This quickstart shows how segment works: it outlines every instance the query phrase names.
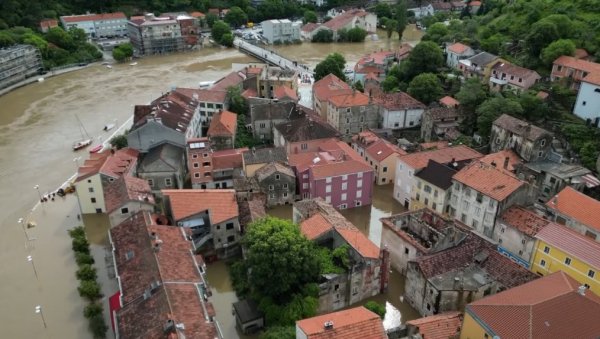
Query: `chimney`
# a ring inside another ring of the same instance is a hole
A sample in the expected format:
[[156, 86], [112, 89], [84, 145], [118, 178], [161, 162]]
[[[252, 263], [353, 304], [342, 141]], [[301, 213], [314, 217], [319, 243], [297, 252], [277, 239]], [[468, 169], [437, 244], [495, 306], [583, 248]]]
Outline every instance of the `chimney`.
[[506, 171], [508, 169], [509, 159], [509, 157], [505, 157], [503, 167]]
[[556, 195], [552, 200], [552, 203], [555, 207], [558, 203], [558, 198]]
[[255, 153], [256, 151], [255, 147], [252, 147], [251, 151], [253, 155], [257, 154]]
[[324, 324], [324, 328], [325, 330], [329, 330], [333, 329], [333, 321], [326, 321]]
[[492, 161], [491, 164], [495, 169], [496, 165], [495, 161]]
[[585, 292], [587, 289], [588, 288], [584, 285], [578, 287], [578, 294], [583, 295], [581, 296], [585, 296]]

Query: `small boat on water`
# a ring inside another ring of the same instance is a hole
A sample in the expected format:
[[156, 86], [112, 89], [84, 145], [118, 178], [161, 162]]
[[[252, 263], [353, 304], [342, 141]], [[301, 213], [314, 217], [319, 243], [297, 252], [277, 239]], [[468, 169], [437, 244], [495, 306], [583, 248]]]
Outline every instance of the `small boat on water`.
[[106, 124], [103, 129], [104, 131], [108, 131], [112, 129], [117, 125], [113, 123], [108, 123], [110, 124]]
[[92, 140], [90, 139], [86, 139], [75, 142], [73, 145], [73, 150], [76, 151], [77, 151], [84, 148], [88, 146], [92, 143]]
[[41, 77], [36, 80], [39, 82], [43, 82], [45, 79], [42, 77]]
[[128, 65], [132, 66], [135, 66], [139, 63], [135, 62], [133, 62]]
[[100, 145], [98, 145], [90, 149], [89, 153], [96, 153], [100, 152], [103, 148], [104, 147], [101, 143]]
[[112, 66], [110, 65], [106, 65], [107, 68], [112, 69]]

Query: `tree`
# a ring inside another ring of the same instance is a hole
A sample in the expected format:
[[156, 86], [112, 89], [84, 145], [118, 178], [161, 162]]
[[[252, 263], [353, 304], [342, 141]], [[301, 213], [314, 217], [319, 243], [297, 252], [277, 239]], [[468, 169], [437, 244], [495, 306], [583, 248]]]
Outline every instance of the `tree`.
[[230, 111], [239, 115], [246, 114], [248, 113], [248, 107], [246, 102], [244, 98], [241, 94], [240, 88], [235, 86], [230, 86], [232, 87], [227, 88], [227, 94], [229, 110]]
[[124, 43], [126, 44], [121, 44], [117, 46], [114, 48], [112, 53], [115, 60], [120, 62], [130, 58], [133, 56], [133, 47], [131, 43]]
[[574, 42], [572, 40], [564, 39], [560, 39], [551, 43], [545, 48], [542, 51], [541, 58], [545, 65], [552, 66], [553, 62], [559, 57], [563, 55], [572, 56], [574, 55], [576, 47]]
[[73, 238], [72, 241], [72, 249], [76, 252], [84, 253], [89, 254], [89, 245], [88, 241], [84, 238]]
[[361, 81], [360, 80], [358, 81], [353, 84], [353, 88], [361, 92], [364, 92], [364, 87]]
[[128, 146], [127, 136], [124, 134], [120, 134], [111, 138], [109, 142], [113, 148], [115, 148], [118, 150], [124, 148]]
[[546, 21], [542, 19], [531, 26], [530, 33], [526, 37], [525, 41], [527, 46], [528, 46], [530, 55], [535, 58], [539, 57], [541, 51], [552, 42], [556, 40], [560, 37], [558, 30], [555, 24], [549, 21]]
[[302, 293], [305, 285], [318, 281], [319, 267], [319, 262], [314, 250], [314, 244], [301, 234], [298, 227], [289, 221], [272, 217], [268, 217], [252, 223], [241, 241], [247, 250], [246, 264], [249, 270], [248, 280], [254, 295], [270, 298], [276, 304], [289, 303], [294, 294]]
[[76, 271], [76, 275], [77, 279], [82, 280], [95, 280], [97, 277], [96, 269], [92, 266], [88, 264], [85, 264], [80, 266], [78, 270]]
[[394, 19], [389, 19], [385, 20], [385, 27], [388, 39], [390, 39], [391, 38], [393, 33], [397, 31], [398, 21]]
[[315, 82], [321, 79], [329, 74], [333, 74], [344, 81], [345, 79], [344, 71], [346, 62], [344, 58], [341, 54], [337, 53], [330, 54], [322, 61], [315, 67]]
[[312, 42], [322, 43], [326, 43], [333, 42], [333, 33], [331, 30], [325, 29], [320, 29], [312, 38]]
[[423, 38], [423, 40], [427, 40], [435, 42], [436, 44], [440, 44], [446, 40], [444, 39], [448, 34], [449, 33], [448, 29], [445, 24], [438, 22], [428, 27], [426, 35]]
[[491, 128], [494, 121], [503, 114], [516, 115], [520, 115], [523, 113], [523, 109], [517, 101], [501, 97], [493, 97], [485, 101], [477, 108], [476, 112], [478, 116], [477, 120], [478, 134], [484, 138], [488, 138], [491, 132]]
[[598, 160], [599, 150], [598, 145], [592, 141], [586, 141], [580, 149], [579, 152], [581, 159], [582, 164], [587, 168], [591, 170], [595, 170], [596, 164], [597, 158]]
[[94, 264], [94, 260], [92, 256], [89, 254], [80, 252], [76, 252], [75, 255], [75, 259], [78, 266], [86, 265], [86, 264], [90, 265]]
[[442, 97], [444, 92], [442, 87], [440, 81], [436, 75], [432, 73], [423, 73], [416, 76], [410, 83], [408, 89], [408, 94], [420, 101], [426, 104], [436, 101]]
[[405, 61], [400, 64], [400, 75], [399, 80], [409, 82], [415, 75], [423, 73], [437, 73], [438, 68], [442, 66], [444, 62], [443, 53], [440, 47], [432, 41], [423, 41], [415, 46], [410, 55]]
[[213, 13], [208, 13], [205, 18], [206, 22], [208, 26], [208, 27], [212, 28], [215, 22], [216, 22], [219, 20], [218, 16]]
[[106, 336], [106, 332], [108, 329], [108, 327], [105, 322], [103, 315], [99, 315], [93, 316], [93, 317], [89, 319], [89, 328], [92, 333], [94, 338], [105, 338]]
[[455, 97], [460, 103], [460, 109], [462, 112], [464, 117], [461, 130], [468, 135], [472, 135], [476, 127], [477, 119], [476, 111], [477, 107], [487, 99], [487, 92], [481, 82], [478, 78], [468, 78], [461, 87]]
[[387, 93], [397, 91], [399, 88], [399, 79], [392, 75], [388, 75], [381, 83], [382, 90]]
[[234, 37], [232, 33], [227, 33], [221, 36], [220, 44], [227, 47], [233, 47]]
[[376, 314], [380, 316], [381, 319], [385, 319], [386, 309], [385, 305], [380, 304], [375, 301], [369, 301], [363, 306], [366, 308]]
[[547, 103], [532, 93], [525, 92], [520, 95], [518, 99], [519, 103], [523, 109], [523, 117], [527, 120], [536, 121], [541, 119], [548, 115], [549, 109]]
[[214, 23], [211, 30], [212, 37], [215, 42], [220, 43], [221, 41], [222, 36], [228, 33], [231, 33], [231, 30], [228, 24], [221, 20], [219, 20]]
[[392, 16], [392, 10], [390, 6], [386, 3], [378, 3], [375, 7], [373, 11], [377, 16], [379, 18], [391, 18]]
[[84, 311], [84, 317], [88, 319], [89, 319], [97, 315], [102, 314], [103, 310], [103, 307], [101, 303], [94, 302], [85, 306]]
[[13, 37], [8, 34], [8, 33], [0, 31], [0, 48], [7, 47], [16, 44], [16, 42], [13, 38]]
[[296, 337], [295, 326], [269, 326], [265, 332], [260, 335], [259, 339], [295, 339]]
[[50, 29], [44, 38], [49, 42], [57, 46], [66, 50], [75, 50], [76, 46], [73, 40], [73, 37], [60, 27], [54, 27]]
[[81, 297], [84, 297], [92, 301], [99, 299], [102, 296], [101, 291], [100, 285], [94, 280], [81, 280], [78, 289], [78, 291]]
[[317, 23], [318, 20], [316, 12], [308, 10], [307, 9], [304, 13], [303, 22], [304, 24], [309, 23]]
[[367, 31], [359, 27], [355, 27], [350, 29], [349, 29], [347, 33], [347, 41], [352, 42], [363, 42], [367, 35]]
[[228, 23], [234, 27], [239, 27], [246, 24], [248, 21], [248, 16], [240, 7], [234, 6], [229, 9], [223, 20]]
[[408, 23], [407, 10], [404, 0], [399, 0], [398, 3], [395, 8], [395, 18], [394, 18], [397, 22], [396, 28], [399, 36], [399, 40], [402, 40], [403, 34], [404, 31]]

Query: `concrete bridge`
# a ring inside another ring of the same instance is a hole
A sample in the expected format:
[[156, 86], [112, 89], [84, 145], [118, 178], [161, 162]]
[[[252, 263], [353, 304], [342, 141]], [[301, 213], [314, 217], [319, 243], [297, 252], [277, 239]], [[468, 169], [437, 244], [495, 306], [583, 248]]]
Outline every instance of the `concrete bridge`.
[[263, 47], [251, 44], [239, 38], [235, 38], [234, 45], [242, 52], [258, 59], [268, 64], [297, 71], [300, 75], [309, 75], [314, 78], [314, 73], [311, 67], [289, 59]]

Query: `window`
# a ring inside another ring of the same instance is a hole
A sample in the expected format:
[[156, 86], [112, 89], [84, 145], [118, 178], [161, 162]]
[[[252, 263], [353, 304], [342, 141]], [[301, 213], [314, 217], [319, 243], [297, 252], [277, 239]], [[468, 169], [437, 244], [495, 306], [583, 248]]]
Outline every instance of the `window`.
[[569, 257], [565, 258], [565, 263], [566, 265], [570, 265], [572, 261], [571, 258], [567, 258]]
[[418, 193], [417, 192], [415, 200], [416, 199], [418, 201], [420, 201], [420, 194]]
[[478, 192], [476, 197], [476, 201], [479, 203], [482, 203], [483, 199], [483, 195], [482, 194]]
[[470, 197], [471, 195], [471, 190], [468, 188], [466, 188], [465, 193], [466, 197]]
[[303, 183], [303, 189], [308, 189], [309, 188], [309, 184], [307, 183]]
[[283, 184], [283, 188], [286, 189], [288, 189], [288, 184]]
[[431, 187], [429, 185], [425, 185], [424, 187], [424, 191], [427, 193], [430, 193], [431, 191]]
[[332, 182], [332, 178], [331, 177], [327, 177], [326, 179], [326, 183], [331, 183]]
[[541, 151], [539, 152], [538, 153], [538, 157], [542, 157], [543, 156], [543, 152]]
[[326, 193], [331, 193], [331, 185], [326, 185]]
[[550, 248], [547, 246], [545, 246], [543, 251], [545, 252], [543, 253], [549, 254], [550, 252]]
[[595, 274], [595, 271], [591, 270], [589, 270], [587, 274], [589, 276], [587, 277], [594, 278]]
[[474, 219], [472, 221], [472, 227], [475, 229], [479, 228], [478, 227], [478, 221]]
[[274, 185], [269, 185], [269, 191], [273, 191], [274, 189]]
[[208, 157], [208, 153], [204, 153], [203, 156], [203, 157], [207, 158], [205, 157]]
[[423, 186], [422, 185], [421, 181], [419, 181], [417, 182], [417, 186], [419, 189]]
[[428, 198], [425, 198], [424, 200], [424, 204], [427, 206], [429, 201]]
[[348, 179], [348, 176], [346, 175], [342, 175], [342, 180], [344, 180], [344, 181]]
[[475, 207], [475, 215], [478, 216], [479, 216], [481, 212], [481, 208], [477, 207]]
[[164, 182], [166, 187], [170, 187], [172, 186], [172, 182], [171, 178], [165, 178]]
[[350, 119], [348, 118], [346, 118], [346, 123], [350, 123]]
[[326, 196], [326, 199], [325, 199], [327, 203], [331, 203], [331, 196], [327, 195], [329, 196]]
[[343, 190], [347, 190], [347, 184], [345, 181], [343, 184], [342, 182], [342, 185], [341, 189]]
[[459, 183], [455, 182], [454, 185], [454, 190], [459, 191], [460, 191], [460, 187]]
[[195, 168], [199, 168], [199, 163], [195, 162], [193, 164], [194, 169]]
[[235, 242], [235, 235], [232, 235], [227, 237], [227, 241], [228, 243]]
[[357, 188], [362, 188], [362, 179], [358, 179], [360, 180], [357, 180]]
[[362, 198], [362, 190], [358, 190], [357, 192], [356, 190], [356, 198]]
[[388, 169], [385, 165], [385, 168], [384, 166], [382, 170], [384, 173], [387, 172]]
[[407, 254], [408, 255], [410, 251], [409, 252], [409, 248], [405, 248], [405, 254]]
[[355, 201], [355, 206], [359, 207], [360, 205], [361, 207], [361, 201]]
[[495, 206], [494, 200], [490, 199], [489, 202], [489, 206], [490, 208], [494, 208]]
[[96, 198], [91, 198], [91, 203], [96, 203]]
[[462, 214], [461, 216], [461, 220], [464, 224], [465, 223], [467, 218], [466, 215], [467, 214]]
[[227, 223], [226, 226], [226, 230], [230, 230], [234, 228], [234, 223]]
[[265, 128], [266, 126], [266, 124], [264, 123], [260, 123], [259, 126], [261, 128]]
[[194, 173], [194, 177], [196, 178], [200, 178], [200, 173]]
[[347, 194], [345, 193], [344, 192], [341, 196], [341, 200], [343, 201], [347, 200]]
[[194, 159], [196, 159], [198, 156], [198, 154], [193, 154], [192, 157]]
[[284, 192], [283, 195], [284, 198], [287, 198], [288, 197], [288, 193], [286, 192]]
[[275, 199], [275, 195], [276, 194], [272, 193], [269, 195], [270, 199]]
[[304, 144], [301, 144], [301, 148], [302, 150], [306, 150], [308, 147], [308, 145], [306, 143], [302, 143]]
[[434, 197], [438, 197], [438, 190], [436, 190], [438, 189], [434, 190]]
[[466, 211], [470, 210], [469, 209], [469, 202], [465, 200], [463, 202], [463, 209]]
[[545, 267], [546, 263], [547, 262], [543, 259], [541, 259], [540, 262], [540, 266]]
[[357, 178], [362, 178], [363, 177], [363, 173], [361, 172], [360, 171], [357, 175]]
[[521, 241], [523, 245], [527, 242], [526, 241], [525, 239], [521, 239], [523, 240]]
[[347, 204], [343, 203], [345, 204], [341, 204], [340, 206], [340, 209], [347, 209]]
[[437, 209], [437, 204], [434, 202], [432, 205], [432, 209], [435, 210]]
[[350, 134], [350, 129], [346, 129], [345, 132], [345, 134]]

